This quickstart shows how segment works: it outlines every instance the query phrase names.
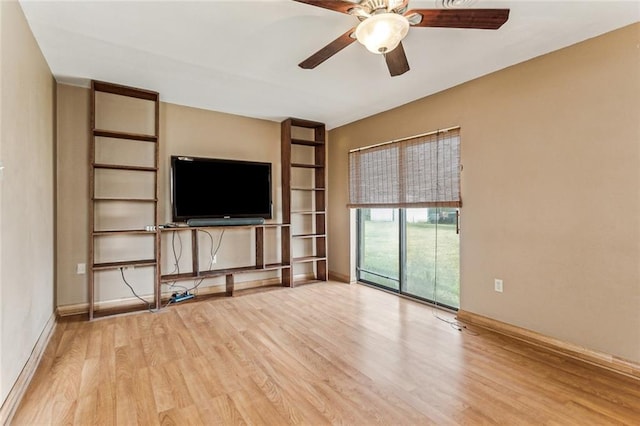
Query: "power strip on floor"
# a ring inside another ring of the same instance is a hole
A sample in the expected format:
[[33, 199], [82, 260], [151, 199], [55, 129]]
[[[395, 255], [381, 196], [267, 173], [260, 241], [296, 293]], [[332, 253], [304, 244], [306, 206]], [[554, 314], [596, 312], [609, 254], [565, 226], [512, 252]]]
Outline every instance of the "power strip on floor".
[[180, 293], [174, 293], [171, 297], [170, 299], [170, 303], [176, 303], [191, 299], [195, 297], [195, 295], [187, 291], [186, 292]]

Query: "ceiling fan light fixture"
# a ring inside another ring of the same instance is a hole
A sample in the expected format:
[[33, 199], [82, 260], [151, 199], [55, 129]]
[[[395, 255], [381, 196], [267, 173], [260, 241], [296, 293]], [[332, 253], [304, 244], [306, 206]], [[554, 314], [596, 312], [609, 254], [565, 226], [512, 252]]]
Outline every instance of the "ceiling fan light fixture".
[[408, 20], [404, 16], [394, 13], [378, 13], [362, 21], [357, 27], [355, 33], [357, 40], [373, 53], [380, 54], [388, 53], [397, 47], [407, 34], [410, 25]]

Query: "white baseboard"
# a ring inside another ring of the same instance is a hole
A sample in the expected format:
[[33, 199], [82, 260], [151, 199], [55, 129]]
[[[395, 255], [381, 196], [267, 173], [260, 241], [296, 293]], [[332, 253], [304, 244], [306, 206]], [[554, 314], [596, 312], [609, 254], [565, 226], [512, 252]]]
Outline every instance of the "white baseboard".
[[5, 425], [9, 425], [24, 395], [35, 372], [46, 349], [56, 325], [56, 316], [54, 312], [48, 320], [33, 348], [31, 353], [26, 363], [4, 402], [0, 408], [0, 424]]

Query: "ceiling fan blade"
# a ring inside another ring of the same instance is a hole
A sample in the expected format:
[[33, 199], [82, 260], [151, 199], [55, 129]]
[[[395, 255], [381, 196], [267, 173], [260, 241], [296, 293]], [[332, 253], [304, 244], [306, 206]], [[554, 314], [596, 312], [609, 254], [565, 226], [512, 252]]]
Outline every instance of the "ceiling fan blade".
[[498, 29], [506, 22], [509, 16], [510, 9], [415, 9], [407, 11], [404, 15], [407, 16], [417, 13], [422, 16], [422, 20], [418, 23], [411, 25], [417, 27], [435, 27], [458, 28], [481, 29]]
[[304, 69], [312, 69], [316, 67], [355, 41], [356, 39], [350, 36], [356, 29], [352, 28], [324, 47], [299, 64], [300, 67]]
[[348, 14], [350, 9], [352, 9], [358, 6], [359, 4], [348, 1], [338, 0], [294, 0], [294, 1], [319, 7], [343, 13]]
[[384, 54], [385, 60], [391, 76], [395, 76], [402, 75], [410, 69], [404, 49], [401, 42], [395, 49], [388, 53]]

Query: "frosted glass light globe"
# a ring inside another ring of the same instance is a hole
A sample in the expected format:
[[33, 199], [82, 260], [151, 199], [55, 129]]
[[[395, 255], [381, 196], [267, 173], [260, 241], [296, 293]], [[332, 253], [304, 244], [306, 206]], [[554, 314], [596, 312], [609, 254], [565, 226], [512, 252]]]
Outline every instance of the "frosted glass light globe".
[[410, 25], [408, 20], [404, 16], [394, 13], [380, 13], [372, 16], [366, 19], [359, 24], [355, 32], [357, 40], [373, 53], [380, 54], [387, 53], [395, 49], [402, 40], [407, 34]]

